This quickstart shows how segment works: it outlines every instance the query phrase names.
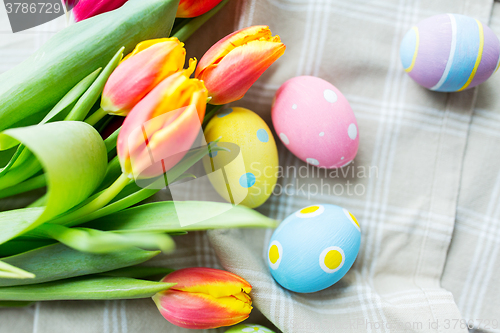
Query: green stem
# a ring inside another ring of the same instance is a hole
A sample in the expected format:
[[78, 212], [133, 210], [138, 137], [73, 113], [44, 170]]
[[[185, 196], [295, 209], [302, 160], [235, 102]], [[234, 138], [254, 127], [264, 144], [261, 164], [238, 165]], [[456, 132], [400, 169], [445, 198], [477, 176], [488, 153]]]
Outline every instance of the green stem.
[[33, 278], [36, 276], [35, 275], [19, 268], [11, 265], [4, 262], [0, 261], [0, 277], [13, 278], [18, 278], [22, 279], [29, 278]]
[[37, 176], [19, 184], [5, 189], [0, 193], [0, 199], [3, 198], [19, 194], [26, 192], [46, 186], [46, 182], [45, 175], [44, 174]]
[[108, 162], [108, 164], [106, 172], [103, 180], [97, 189], [95, 193], [102, 191], [104, 189], [108, 188], [117, 178], [122, 172], [121, 171], [121, 167], [120, 162], [118, 156], [115, 156], [112, 160]]
[[108, 153], [112, 151], [116, 146], [117, 142], [117, 140], [121, 127], [120, 127], [107, 138], [104, 141], [106, 148]]
[[0, 191], [16, 185], [28, 179], [34, 175], [43, 168], [42, 167], [36, 158], [34, 156], [25, 164], [21, 167], [17, 167], [6, 174], [0, 178]]
[[107, 115], [107, 112], [105, 111], [101, 108], [99, 108], [99, 109], [86, 119], [85, 122], [93, 126], [95, 125], [103, 118]]
[[227, 4], [229, 0], [224, 0], [218, 4], [218, 5], [208, 12], [193, 19], [188, 23], [182, 26], [172, 37], [176, 37], [181, 41], [185, 41], [199, 28], [212, 17], [221, 9]]
[[83, 95], [82, 95], [73, 108], [64, 120], [80, 121], [84, 119], [101, 94], [107, 81], [113, 70], [117, 67], [123, 56], [124, 47], [122, 47], [114, 56], [107, 65], [97, 78]]
[[176, 18], [174, 22], [174, 24], [171, 31], [171, 35], [175, 35], [181, 28], [190, 22], [190, 21], [195, 18]]
[[14, 164], [23, 151], [24, 149], [24, 145], [20, 144], [17, 149], [15, 153], [11, 158], [7, 165], [4, 168], [0, 169], [0, 177], [9, 171], [9, 170]]
[[138, 191], [122, 199], [117, 201], [78, 219], [72, 220], [68, 223], [64, 223], [65, 226], [71, 227], [79, 225], [116, 212], [120, 211], [140, 202], [150, 197], [155, 194], [160, 190], [156, 189], [149, 189], [145, 188]]
[[100, 209], [110, 202], [113, 198], [117, 196], [122, 189], [131, 181], [125, 174], [121, 174], [119, 178], [107, 189], [98, 196], [88, 204], [66, 215], [64, 215], [49, 222], [55, 224], [68, 224], [68, 223], [86, 216]]
[[214, 115], [214, 114], [220, 110], [223, 105], [218, 105], [214, 107], [205, 115], [202, 125], [203, 130], [207, 124]]

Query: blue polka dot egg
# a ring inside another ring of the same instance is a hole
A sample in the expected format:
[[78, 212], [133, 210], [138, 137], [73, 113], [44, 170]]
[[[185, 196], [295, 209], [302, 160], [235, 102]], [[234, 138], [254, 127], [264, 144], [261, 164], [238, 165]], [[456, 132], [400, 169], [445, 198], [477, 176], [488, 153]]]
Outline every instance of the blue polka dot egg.
[[[240, 204], [252, 208], [262, 205], [269, 197], [274, 189], [277, 180], [278, 156], [275, 140], [269, 128], [262, 118], [252, 111], [241, 107], [234, 107], [218, 112], [208, 123], [204, 131], [206, 142], [213, 142], [217, 140], [216, 145], [222, 147], [228, 147], [230, 151], [217, 151], [209, 154], [203, 159], [204, 167], [210, 181], [214, 188], [225, 200], [234, 204]], [[233, 144], [228, 146], [226, 143]]]
[[299, 210], [286, 218], [275, 231], [271, 238], [268, 250], [268, 263], [272, 275], [277, 282], [286, 289], [300, 293], [309, 293], [319, 291], [331, 286], [341, 279], [353, 265], [359, 250], [361, 237], [359, 224], [354, 216], [347, 210], [339, 206], [327, 204], [309, 206]]

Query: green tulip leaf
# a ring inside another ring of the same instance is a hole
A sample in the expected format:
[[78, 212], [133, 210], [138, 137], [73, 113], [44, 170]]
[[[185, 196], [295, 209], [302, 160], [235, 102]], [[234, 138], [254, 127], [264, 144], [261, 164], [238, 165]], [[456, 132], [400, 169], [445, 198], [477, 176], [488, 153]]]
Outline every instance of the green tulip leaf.
[[[160, 189], [165, 187], [165, 183], [164, 176], [161, 176], [156, 179], [153, 179], [149, 187], [141, 188], [132, 182], [125, 187], [125, 189], [112, 200], [110, 204], [81, 218], [76, 219], [64, 225], [67, 226], [75, 226], [125, 209], [146, 199], [158, 192]], [[171, 169], [167, 172], [166, 177], [173, 182], [179, 178], [187, 170], [206, 155], [209, 150], [205, 147], [194, 149], [187, 153], [183, 159]], [[225, 147], [214, 147], [210, 149], [213, 151], [227, 151]], [[213, 143], [209, 146], [212, 147]]]
[[31, 279], [35, 277], [35, 275], [22, 269], [16, 267], [4, 261], [0, 261], [0, 279], [2, 278], [11, 279], [15, 278], [16, 279]]
[[0, 134], [0, 149], [3, 149], [3, 140], [12, 138], [24, 144], [38, 159], [45, 171], [45, 176], [48, 188], [46, 206], [42, 207], [20, 209], [0, 213], [0, 244], [20, 235], [65, 212], [77, 205], [91, 195], [103, 179], [107, 165], [107, 158], [106, 149], [102, 139], [98, 132], [91, 126], [82, 122], [68, 121], [50, 123], [6, 130]]
[[18, 146], [16, 151], [9, 162], [4, 167], [0, 169], [0, 177], [7, 173], [10, 169], [15, 163], [23, 152], [24, 148], [25, 147], [21, 145], [19, 146]]
[[14, 147], [7, 150], [0, 151], [0, 167], [2, 168], [6, 166], [12, 158], [13, 156], [17, 151], [17, 147]]
[[[174, 201], [165, 201], [147, 204], [123, 210], [123, 211], [106, 216], [86, 224], [84, 226], [104, 230], [113, 230], [118, 233], [139, 232], [176, 232], [202, 230], [225, 228], [249, 228], [253, 227], [258, 228], [273, 228], [277, 226], [277, 221], [269, 218], [252, 209], [242, 206], [233, 206], [227, 203], [188, 201], [172, 202]], [[183, 221], [200, 221], [196, 223], [186, 225], [180, 221], [178, 215], [180, 211]]]
[[39, 301], [62, 300], [106, 300], [127, 299], [148, 298], [175, 285], [171, 283], [156, 282], [122, 277], [113, 277], [89, 276], [56, 281], [38, 284], [6, 287], [0, 287], [0, 300], [9, 301]]
[[4, 279], [0, 278], [0, 287], [9, 286], [35, 284], [70, 278], [85, 275], [100, 273], [138, 264], [146, 261], [157, 255], [160, 251], [147, 251], [136, 248], [131, 248], [125, 249], [119, 252], [107, 254], [93, 254], [76, 251], [62, 244], [54, 244], [2, 259], [4, 263], [18, 267], [35, 274], [35, 277], [30, 279]]
[[[21, 148], [21, 152], [19, 156], [13, 164], [12, 168], [6, 165], [7, 171], [0, 176], [0, 190], [8, 189], [10, 187], [14, 187], [18, 184], [28, 179], [39, 172], [43, 168], [35, 156], [28, 150], [24, 148]], [[2, 143], [0, 141], [0, 146]]]
[[[55, 119], [56, 116], [61, 113], [66, 114], [70, 107], [74, 105], [78, 100], [89, 88], [96, 79], [102, 68], [99, 68], [91, 73], [71, 89], [54, 107], [42, 120], [39, 124], [44, 124]], [[23, 145], [19, 145], [16, 152], [12, 157], [8, 164], [0, 171], [0, 177], [5, 174], [14, 166], [21, 166], [25, 161], [34, 159], [31, 152], [29, 150], [25, 150]], [[18, 141], [13, 138], [6, 138], [4, 141], [4, 149], [7, 149], [11, 145], [16, 146]], [[35, 172], [28, 173], [24, 172], [23, 180], [28, 178], [42, 167], [38, 166]], [[18, 193], [22, 193], [22, 191], [15, 189], [9, 189], [14, 194], [8, 194], [13, 195]], [[13, 177], [15, 182], [22, 177], [16, 176], [18, 177]], [[9, 195], [2, 195], [5, 197]]]
[[[150, 39], [167, 37], [172, 26], [179, 0], [136, 0], [126, 2], [123, 6], [117, 9], [82, 21], [63, 29], [52, 37], [39, 49], [27, 59], [17, 66], [0, 76], [0, 131], [15, 126], [23, 119], [25, 126], [38, 123], [53, 106], [77, 83], [98, 67], [104, 67], [119, 48], [125, 46], [125, 53], [130, 53], [139, 42]], [[43, 115], [38, 119], [24, 120], [35, 114]]]
[[54, 107], [45, 117], [40, 124], [46, 123], [53, 119], [54, 117], [77, 102], [80, 97], [85, 93], [94, 82], [99, 74], [103, 68], [99, 68], [93, 72], [83, 79], [70, 90]]
[[98, 230], [86, 228], [70, 228], [60, 225], [46, 223], [39, 226], [36, 230], [37, 234], [55, 239], [67, 246], [82, 252], [97, 253], [108, 253], [121, 251], [132, 247], [136, 247], [148, 249], [160, 250], [166, 253], [173, 251], [175, 247], [175, 244], [171, 237], [165, 234], [153, 233], [138, 233], [122, 235], [112, 232], [106, 232]]
[[43, 174], [38, 176], [31, 178], [21, 183], [11, 187], [9, 187], [1, 191], [0, 195], [0, 199], [26, 192], [46, 186], [45, 174], [44, 176]]
[[64, 120], [83, 120], [96, 102], [103, 90], [106, 82], [113, 71], [116, 68], [123, 57], [123, 52], [126, 47], [121, 47], [118, 51], [113, 57], [96, 80], [92, 84], [79, 100]]

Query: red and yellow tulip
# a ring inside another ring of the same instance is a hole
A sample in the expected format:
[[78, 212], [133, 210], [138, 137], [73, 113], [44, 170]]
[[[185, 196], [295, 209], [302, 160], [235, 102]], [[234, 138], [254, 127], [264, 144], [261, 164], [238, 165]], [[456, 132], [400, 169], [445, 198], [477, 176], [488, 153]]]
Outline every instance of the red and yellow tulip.
[[106, 83], [102, 96], [101, 107], [106, 112], [111, 114], [124, 116], [157, 85], [163, 80], [174, 73], [179, 71], [184, 67], [186, 52], [184, 44], [175, 38], [167, 38], [148, 40], [142, 42], [137, 45], [133, 52], [128, 55], [113, 72]]
[[207, 12], [219, 4], [223, 0], [181, 0], [179, 4], [177, 12], [175, 17], [184, 18], [190, 18], [198, 16], [203, 14]]
[[208, 329], [234, 325], [248, 318], [252, 308], [249, 294], [252, 288], [250, 284], [242, 278], [226, 271], [208, 268], [189, 268], [176, 271], [166, 276], [161, 282], [176, 283], [178, 284], [166, 291], [156, 294], [153, 298], [162, 316], [174, 325], [191, 329]]
[[253, 26], [235, 32], [222, 39], [211, 47], [205, 54], [200, 61], [195, 74], [196, 78], [203, 80], [208, 90], [211, 104], [225, 104], [242, 98], [250, 87], [262, 74], [266, 69], [284, 53], [286, 47], [280, 40], [279, 36], [273, 36], [268, 26]]
[[193, 72], [196, 64], [196, 60], [191, 60], [189, 69], [172, 74], [160, 83], [130, 111], [123, 124], [118, 137], [117, 146], [117, 151], [123, 172], [131, 178], [150, 178], [163, 174], [180, 161], [193, 144], [201, 129], [201, 123], [205, 114], [207, 94], [206, 88], [201, 80], [188, 78]]

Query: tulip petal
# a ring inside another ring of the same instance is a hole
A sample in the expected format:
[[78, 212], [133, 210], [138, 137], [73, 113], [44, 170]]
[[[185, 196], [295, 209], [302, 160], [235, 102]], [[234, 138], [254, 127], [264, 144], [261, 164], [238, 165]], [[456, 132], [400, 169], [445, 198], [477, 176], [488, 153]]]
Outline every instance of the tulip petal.
[[172, 37], [170, 38], [161, 38], [146, 40], [141, 42], [137, 44], [133, 51], [123, 58], [122, 62], [135, 55], [145, 50], [154, 45], [165, 42], [171, 41], [175, 42], [175, 41], [179, 42], [182, 46], [185, 43], [180, 43], [177, 38], [176, 37]]
[[252, 309], [251, 300], [248, 294], [251, 290], [251, 285], [240, 277], [229, 272], [210, 268], [189, 268], [176, 271], [166, 276], [161, 282], [177, 283], [174, 287], [167, 291], [159, 293], [153, 298], [161, 313], [167, 320], [176, 325], [187, 328], [207, 329], [233, 325], [245, 320], [249, 315]]
[[[122, 6], [128, 0], [79, 0], [76, 5], [73, 9], [75, 20], [78, 22], [91, 17], [107, 12], [114, 10]], [[68, 1], [68, 3], [72, 3]]]
[[268, 26], [260, 25], [262, 26], [252, 26], [232, 33], [220, 40], [207, 51], [199, 62], [195, 75], [197, 77], [201, 76], [203, 71], [209, 66], [220, 62], [223, 57], [234, 49], [247, 43], [253, 40], [257, 40], [262, 38], [267, 39], [272, 38], [272, 34]]
[[188, 268], [186, 269], [178, 270], [166, 276], [162, 281], [167, 282], [176, 281], [177, 284], [175, 290], [209, 294], [217, 298], [239, 294], [242, 292], [249, 294], [252, 288], [247, 281], [235, 274], [225, 271], [208, 268]]
[[223, 0], [181, 0], [179, 4], [177, 12], [175, 17], [182, 18], [190, 18], [201, 15], [207, 12], [212, 9]]
[[285, 45], [279, 42], [269, 41], [252, 41], [234, 49], [217, 63], [206, 68], [201, 78], [203, 79], [211, 97], [210, 104], [225, 104], [242, 98], [246, 92], [272, 63], [282, 56], [285, 50]]
[[159, 84], [144, 98], [134, 107], [125, 120], [119, 135], [117, 145], [118, 154], [123, 172], [135, 178], [150, 178], [164, 173], [180, 161], [191, 147], [201, 130], [201, 120], [205, 113], [207, 93], [205, 86], [200, 80], [188, 78], [196, 63], [192, 59], [190, 69], [173, 74]]
[[159, 42], [156, 40], [147, 41], [139, 44], [136, 48], [117, 68], [112, 74], [108, 80], [104, 89], [101, 104], [103, 110], [116, 115], [125, 115], [161, 81], [170, 75], [180, 70], [184, 65], [186, 52], [182, 43], [175, 38], [169, 38]]
[[209, 49], [200, 61], [194, 77], [204, 81], [209, 93], [210, 104], [225, 104], [240, 99], [265, 70], [284, 53], [286, 47], [280, 40], [279, 36], [273, 36], [268, 26], [252, 26], [235, 32], [222, 39]]
[[178, 326], [193, 329], [209, 329], [224, 326], [230, 326], [238, 323], [248, 318], [252, 308], [250, 304], [241, 301], [234, 297], [213, 298], [213, 296], [200, 293], [191, 293], [175, 290], [170, 290], [165, 292], [159, 293], [153, 297], [158, 309], [165, 319]]

